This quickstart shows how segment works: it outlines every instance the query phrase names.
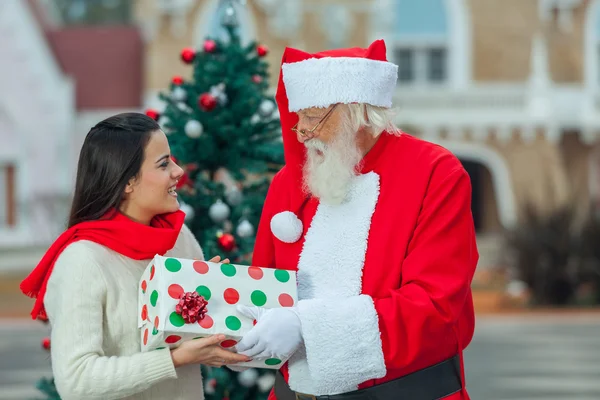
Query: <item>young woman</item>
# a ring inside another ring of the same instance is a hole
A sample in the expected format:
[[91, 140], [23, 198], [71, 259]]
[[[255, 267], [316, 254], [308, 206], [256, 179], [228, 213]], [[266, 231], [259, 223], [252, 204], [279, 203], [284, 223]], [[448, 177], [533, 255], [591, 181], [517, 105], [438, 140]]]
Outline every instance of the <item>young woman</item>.
[[[137, 325], [138, 282], [150, 259], [157, 254], [185, 258], [204, 259], [203, 252], [189, 229], [183, 224], [184, 215], [179, 209], [175, 187], [184, 171], [172, 161], [167, 138], [155, 121], [143, 114], [128, 113], [114, 116], [99, 123], [88, 132], [80, 153], [74, 197], [67, 230], [52, 245], [37, 267], [20, 285], [24, 293], [37, 298], [32, 314], [32, 318], [48, 318], [51, 324], [51, 358], [56, 386], [62, 399], [202, 399], [203, 395], [199, 364], [215, 366], [247, 361], [247, 357], [224, 350], [217, 344], [225, 338], [221, 335], [186, 342], [172, 351], [167, 348], [144, 353], [140, 352], [140, 337]], [[210, 261], [220, 261], [218, 256]]]

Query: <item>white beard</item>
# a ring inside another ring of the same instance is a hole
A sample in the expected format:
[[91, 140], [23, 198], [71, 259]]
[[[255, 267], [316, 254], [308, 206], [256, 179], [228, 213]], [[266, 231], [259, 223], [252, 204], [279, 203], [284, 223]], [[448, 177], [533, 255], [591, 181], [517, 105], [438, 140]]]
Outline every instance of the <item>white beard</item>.
[[315, 138], [304, 143], [307, 149], [307, 158], [304, 167], [304, 187], [306, 191], [318, 198], [321, 202], [333, 205], [341, 204], [347, 197], [352, 179], [356, 174], [356, 167], [362, 158], [362, 154], [355, 141], [356, 133], [346, 129], [339, 132], [330, 144], [326, 144]]

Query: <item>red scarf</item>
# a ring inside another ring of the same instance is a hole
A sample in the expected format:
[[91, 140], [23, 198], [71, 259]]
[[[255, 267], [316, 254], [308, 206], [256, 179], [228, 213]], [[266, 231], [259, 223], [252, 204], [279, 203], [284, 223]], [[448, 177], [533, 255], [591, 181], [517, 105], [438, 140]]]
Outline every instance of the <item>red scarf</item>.
[[46, 290], [47, 282], [51, 274], [56, 260], [61, 253], [69, 244], [81, 240], [88, 240], [99, 244], [132, 259], [138, 260], [151, 259], [157, 254], [162, 255], [174, 247], [184, 221], [185, 214], [180, 210], [172, 213], [160, 215], [152, 219], [150, 226], [135, 222], [119, 212], [115, 212], [109, 219], [82, 222], [73, 226], [60, 235], [45, 254], [35, 269], [22, 282], [20, 286], [21, 291], [28, 296], [36, 299], [31, 315], [33, 319], [47, 319], [43, 303]]

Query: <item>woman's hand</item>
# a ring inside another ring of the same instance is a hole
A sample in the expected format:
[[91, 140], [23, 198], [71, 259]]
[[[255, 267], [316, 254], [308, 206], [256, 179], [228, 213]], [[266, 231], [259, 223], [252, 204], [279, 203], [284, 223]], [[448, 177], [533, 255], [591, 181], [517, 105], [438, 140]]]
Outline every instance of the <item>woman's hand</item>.
[[219, 343], [225, 339], [225, 335], [220, 334], [209, 337], [185, 341], [180, 346], [175, 349], [171, 350], [171, 355], [175, 368], [191, 364], [202, 364], [215, 367], [221, 367], [228, 364], [233, 364], [250, 361], [250, 357], [238, 354], [224, 349], [219, 346]]
[[219, 262], [227, 264], [230, 263], [230, 260], [228, 259], [227, 258], [221, 261], [221, 257], [217, 255], [218, 256], [215, 256], [209, 260], [208, 261], [210, 262], [219, 263]]

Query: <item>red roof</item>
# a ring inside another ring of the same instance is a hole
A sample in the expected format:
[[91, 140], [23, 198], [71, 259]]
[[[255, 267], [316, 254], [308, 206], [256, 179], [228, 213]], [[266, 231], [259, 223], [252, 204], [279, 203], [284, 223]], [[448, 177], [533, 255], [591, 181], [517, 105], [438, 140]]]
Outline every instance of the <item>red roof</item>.
[[138, 28], [127, 26], [83, 26], [79, 27], [51, 28], [46, 31], [49, 44], [62, 70], [74, 80], [76, 88], [76, 103], [77, 109], [121, 108], [139, 108], [142, 104], [143, 80], [143, 41]]

